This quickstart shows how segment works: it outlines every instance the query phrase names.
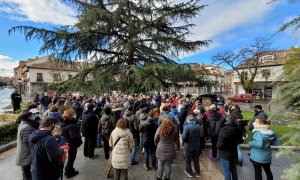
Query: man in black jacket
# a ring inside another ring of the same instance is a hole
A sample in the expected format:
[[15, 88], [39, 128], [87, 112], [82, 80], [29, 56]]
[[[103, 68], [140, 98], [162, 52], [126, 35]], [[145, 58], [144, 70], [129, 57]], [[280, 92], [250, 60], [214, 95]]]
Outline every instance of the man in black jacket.
[[235, 123], [235, 119], [233, 115], [228, 115], [226, 118], [226, 123], [225, 127], [221, 128], [218, 138], [217, 147], [219, 151], [219, 155], [224, 174], [224, 179], [231, 179], [231, 176], [233, 180], [239, 179], [238, 178], [238, 176], [236, 166], [236, 162], [238, 157], [237, 146], [239, 144], [243, 142], [242, 137], [242, 131], [240, 127]]
[[59, 148], [55, 138], [52, 135], [52, 131], [55, 126], [55, 122], [57, 121], [55, 117], [47, 117], [42, 120], [40, 125], [39, 130], [33, 132], [29, 137], [29, 144], [31, 149], [32, 161], [32, 180], [56, 180], [62, 177], [63, 173], [63, 163], [61, 159], [64, 152], [67, 152], [67, 150]]
[[16, 89], [11, 95], [11, 100], [13, 107], [13, 113], [15, 113], [15, 111], [20, 109], [20, 104], [22, 100], [21, 93], [20, 95]]
[[84, 156], [92, 159], [95, 158], [94, 152], [96, 145], [97, 136], [98, 130], [98, 123], [99, 121], [97, 117], [93, 112], [94, 106], [93, 104], [88, 104], [87, 109], [87, 111], [83, 113], [82, 118], [82, 125], [81, 130], [82, 134], [85, 138], [84, 145]]
[[255, 114], [251, 122], [250, 121], [249, 129], [251, 132], [254, 128], [253, 124], [257, 118], [266, 119], [264, 120], [268, 119], [268, 117], [266, 113], [262, 110], [262, 106], [260, 105], [256, 105], [251, 108], [254, 110]]

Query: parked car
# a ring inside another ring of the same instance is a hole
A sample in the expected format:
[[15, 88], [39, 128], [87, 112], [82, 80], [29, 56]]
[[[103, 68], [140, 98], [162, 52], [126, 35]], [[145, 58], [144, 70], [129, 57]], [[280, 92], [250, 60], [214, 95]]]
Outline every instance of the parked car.
[[230, 99], [235, 102], [245, 102], [249, 103], [253, 102], [253, 98], [252, 94], [239, 94], [238, 96], [230, 97], [227, 98]]
[[203, 94], [199, 96], [198, 95], [197, 100], [199, 100], [201, 104], [205, 102], [205, 101], [203, 102], [204, 99], [208, 99], [209, 98], [212, 102], [214, 104], [223, 104], [223, 106], [225, 102], [225, 98], [221, 95], [215, 94]]

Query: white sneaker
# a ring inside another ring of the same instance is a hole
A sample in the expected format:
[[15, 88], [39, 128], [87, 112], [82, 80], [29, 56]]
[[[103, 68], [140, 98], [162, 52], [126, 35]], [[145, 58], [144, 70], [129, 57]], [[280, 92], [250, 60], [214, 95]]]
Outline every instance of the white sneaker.
[[190, 179], [191, 177], [192, 179], [193, 175], [189, 174], [185, 169], [184, 172]]

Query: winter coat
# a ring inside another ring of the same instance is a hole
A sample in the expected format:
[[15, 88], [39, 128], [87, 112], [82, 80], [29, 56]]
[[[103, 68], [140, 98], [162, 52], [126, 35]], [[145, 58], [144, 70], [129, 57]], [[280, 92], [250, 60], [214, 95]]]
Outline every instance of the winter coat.
[[123, 118], [127, 119], [129, 122], [129, 127], [130, 131], [132, 134], [134, 139], [136, 139], [138, 136], [138, 132], [139, 124], [138, 120], [135, 115], [134, 115], [132, 111], [129, 111], [127, 108], [124, 113]]
[[63, 174], [63, 165], [61, 162], [61, 158], [64, 152], [63, 149], [59, 149], [55, 138], [52, 136], [51, 131], [39, 130], [33, 132], [33, 133], [29, 135], [29, 144], [31, 149], [32, 159], [32, 180], [55, 180], [62, 176]]
[[77, 121], [74, 119], [70, 120], [62, 121], [60, 124], [60, 125], [62, 128], [62, 136], [64, 136], [66, 140], [67, 144], [68, 142], [69, 144], [70, 149], [77, 149], [82, 143], [80, 131], [80, 127], [77, 125]]
[[83, 109], [81, 105], [78, 101], [75, 100], [74, 102], [73, 100], [72, 107], [75, 111], [76, 116], [76, 120], [79, 120], [83, 112]]
[[[128, 168], [130, 164], [130, 158], [131, 150], [133, 147], [133, 138], [131, 133], [129, 129], [122, 129], [118, 127], [116, 127], [111, 134], [109, 141], [110, 146], [113, 147], [112, 154], [112, 164], [113, 168], [118, 169], [128, 169]], [[116, 144], [116, 142], [120, 137], [120, 139]]]
[[180, 122], [180, 132], [183, 133], [183, 125], [186, 119], [188, 112], [188, 108], [189, 107], [186, 106], [182, 107], [178, 115], [178, 118]]
[[151, 148], [155, 147], [154, 138], [157, 128], [158, 127], [156, 121], [153, 119], [148, 119], [143, 125], [141, 129], [141, 131], [143, 134], [143, 141], [145, 141], [141, 143], [143, 143], [143, 147], [147, 148]]
[[113, 117], [110, 115], [108, 115], [104, 113], [101, 118], [98, 125], [98, 130], [99, 134], [100, 134], [108, 139], [109, 139], [110, 136], [113, 129]]
[[251, 132], [254, 128], [253, 124], [258, 117], [265, 119], [269, 119], [268, 118], [267, 114], [263, 111], [261, 110], [262, 111], [255, 112], [255, 114], [251, 122], [250, 121], [249, 129]]
[[253, 139], [249, 144], [251, 149], [250, 152], [251, 153], [250, 158], [251, 159], [256, 162], [261, 163], [271, 163], [272, 153], [271, 145], [276, 145], [276, 146], [281, 144], [280, 140], [277, 137], [274, 131], [270, 129], [270, 125], [260, 125], [256, 123], [253, 123], [254, 127], [253, 132], [254, 132]]
[[217, 147], [219, 151], [219, 156], [224, 159], [230, 161], [234, 161], [236, 160], [238, 155], [237, 152], [237, 145], [243, 142], [242, 135], [242, 129], [235, 123], [228, 123], [220, 130], [217, 143]]
[[198, 123], [197, 125], [195, 121], [187, 121], [187, 124], [184, 126], [182, 135], [182, 139], [184, 143], [185, 147], [186, 152], [197, 151], [199, 150], [200, 142], [200, 126]]
[[219, 113], [217, 112], [213, 112], [208, 118], [208, 123], [209, 125], [208, 132], [210, 136], [218, 136], [219, 132], [222, 127], [224, 127], [225, 123], [226, 122], [224, 117]]
[[88, 111], [84, 113], [83, 112], [82, 119], [82, 124], [81, 131], [83, 136], [89, 138], [95, 138], [98, 133], [98, 123], [99, 121], [97, 117], [93, 112]]
[[20, 94], [18, 93], [13, 92], [11, 95], [11, 99], [12, 105], [19, 105], [19, 107], [22, 100], [22, 98]]
[[159, 133], [160, 131], [160, 126], [155, 133], [154, 141], [157, 147], [156, 152], [156, 157], [162, 161], [167, 160], [172, 160], [176, 159], [175, 141], [175, 133], [168, 137], [161, 136]]
[[38, 123], [32, 121], [28, 119], [27, 120], [23, 119], [18, 127], [17, 140], [17, 144], [16, 161], [16, 165], [19, 166], [24, 166], [31, 165], [32, 161], [31, 153], [28, 140], [29, 135], [38, 128]]
[[48, 106], [51, 102], [51, 98], [48, 96], [43, 96], [40, 100], [41, 105], [44, 106], [48, 107]]

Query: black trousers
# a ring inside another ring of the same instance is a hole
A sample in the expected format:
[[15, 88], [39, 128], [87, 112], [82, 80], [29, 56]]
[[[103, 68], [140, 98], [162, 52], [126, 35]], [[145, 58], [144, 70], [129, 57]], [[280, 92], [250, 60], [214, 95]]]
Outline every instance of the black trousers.
[[84, 156], [88, 156], [90, 158], [94, 158], [94, 152], [96, 145], [96, 134], [95, 137], [85, 137], [84, 146]]
[[31, 165], [26, 165], [28, 166], [22, 166], [22, 170], [23, 180], [31, 180], [32, 179], [31, 176], [32, 178], [31, 173]]
[[103, 141], [103, 147], [106, 160], [107, 159], [109, 159], [109, 141], [107, 137], [103, 136], [101, 136], [101, 138]]
[[202, 150], [205, 149], [205, 137], [200, 137], [200, 142], [199, 151], [199, 155], [202, 154]]
[[76, 158], [77, 152], [77, 148], [75, 147], [70, 147], [70, 149], [68, 153], [68, 159], [65, 169], [65, 175], [67, 175], [72, 174], [75, 170], [73, 166], [74, 164], [74, 162]]
[[212, 150], [212, 157], [215, 158], [217, 157], [217, 149], [216, 145], [218, 140], [218, 136], [211, 136]]
[[267, 163], [265, 164], [259, 163], [251, 159], [250, 160], [252, 163], [254, 167], [255, 175], [255, 180], [262, 180], [262, 168], [263, 168], [266, 174], [267, 178], [267, 180], [273, 180], [273, 176], [270, 168], [271, 164], [272, 163]]
[[185, 169], [188, 173], [192, 173], [192, 165], [191, 163], [193, 159], [194, 167], [194, 168], [197, 174], [200, 173], [199, 154], [198, 156], [199, 152], [197, 151], [188, 151], [188, 150], [185, 146], [185, 156], [186, 164]]

